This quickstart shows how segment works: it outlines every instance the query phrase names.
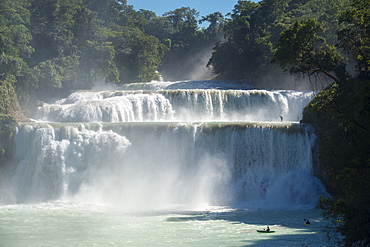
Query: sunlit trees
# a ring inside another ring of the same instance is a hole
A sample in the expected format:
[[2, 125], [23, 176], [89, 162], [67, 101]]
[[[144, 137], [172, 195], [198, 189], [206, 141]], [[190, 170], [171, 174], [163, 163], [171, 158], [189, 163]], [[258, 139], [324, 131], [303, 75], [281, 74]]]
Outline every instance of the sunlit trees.
[[286, 29], [291, 27], [295, 21], [302, 20], [315, 19], [324, 25], [320, 27], [324, 32], [317, 32], [319, 36], [323, 37], [326, 41], [326, 45], [322, 47], [323, 56], [339, 59], [339, 56], [332, 56], [335, 49], [333, 47], [337, 42], [337, 38], [336, 33], [339, 29], [338, 20], [339, 13], [349, 7], [350, 0], [330, 0], [326, 1], [314, 0], [265, 0], [257, 3], [249, 1], [238, 1], [233, 10], [226, 20], [224, 29], [225, 35], [225, 40], [216, 45], [209, 64], [220, 77], [230, 79], [241, 79], [251, 84], [258, 86], [267, 84], [271, 87], [278, 87], [286, 82], [286, 76], [276, 63], [271, 63], [274, 57], [275, 52], [275, 48], [279, 39], [279, 34]]
[[[158, 77], [157, 72], [163, 52], [163, 47], [155, 37], [147, 35], [134, 25], [143, 27], [146, 23], [144, 13], [136, 12], [123, 1], [118, 2], [113, 0], [95, 0], [91, 1], [77, 0], [60, 1], [56, 0], [41, 0], [32, 2], [31, 9], [32, 30], [35, 50], [30, 63], [35, 69], [42, 90], [57, 88], [90, 88], [96, 81], [113, 82], [136, 81], [149, 81]], [[44, 79], [51, 76], [49, 83]], [[137, 20], [142, 15], [144, 19]], [[139, 44], [143, 46], [138, 48]]]
[[145, 81], [158, 80], [159, 78], [157, 71], [164, 53], [167, 47], [161, 43], [156, 37], [146, 35], [137, 29], [129, 30], [127, 29], [122, 31], [122, 36], [117, 36], [114, 41], [116, 49], [116, 54], [115, 59], [120, 75], [121, 81]]
[[319, 73], [321, 73], [329, 77], [339, 84], [343, 84], [346, 80], [344, 58], [339, 53], [334, 45], [327, 44], [325, 38], [318, 34], [323, 32], [322, 24], [314, 19], [310, 19], [305, 21], [297, 21], [288, 29], [282, 32], [276, 47], [276, 52], [274, 58], [275, 62], [279, 63], [283, 68], [293, 74], [306, 74], [309, 76]]
[[369, 27], [370, 21], [370, 10], [369, 6], [370, 2], [367, 0], [354, 0], [351, 8], [344, 12], [340, 17], [340, 22], [347, 24], [346, 28], [343, 28], [338, 34], [340, 42], [339, 47], [343, 48], [356, 62], [357, 68], [361, 75], [369, 76], [370, 70], [370, 31]]
[[186, 76], [189, 71], [185, 71], [186, 61], [189, 56], [195, 55], [197, 49], [200, 44], [200, 33], [197, 20], [199, 13], [194, 9], [187, 7], [183, 7], [164, 13], [163, 18], [170, 23], [172, 28], [167, 30], [172, 33], [167, 33], [167, 40], [164, 42], [168, 45], [169, 49], [163, 58], [160, 70], [163, 71], [163, 75], [169, 80], [183, 79], [187, 79]]
[[220, 13], [208, 16], [202, 21], [210, 21], [210, 26], [203, 32], [198, 26], [199, 17], [196, 10], [185, 7], [169, 11], [163, 16], [159, 17], [153, 12], [146, 10], [135, 11], [126, 1], [104, 0], [5, 0], [0, 2], [0, 79], [11, 81], [24, 96], [31, 95], [50, 95], [59, 91], [74, 89], [91, 88], [97, 81], [112, 82], [118, 82], [149, 81], [159, 79], [158, 69], [170, 71], [174, 79], [179, 79], [186, 73], [182, 64], [184, 58], [193, 58], [206, 46], [210, 47], [214, 45], [216, 37], [221, 35], [223, 17]]
[[199, 21], [199, 23], [209, 22], [209, 26], [205, 29], [204, 30], [204, 36], [205, 36], [207, 40], [217, 40], [218, 36], [223, 35], [223, 33], [224, 23], [225, 23], [223, 14], [219, 12], [215, 12], [213, 13], [202, 17]]
[[15, 77], [19, 76], [23, 68], [27, 66], [23, 59], [28, 59], [34, 50], [30, 43], [32, 38], [30, 31], [28, 28], [30, 14], [27, 8], [28, 4], [27, 1], [21, 0], [9, 1], [11, 0], [5, 0], [0, 2], [0, 80], [6, 80], [13, 83], [17, 82]]
[[[292, 39], [296, 35], [297, 44], [301, 45], [297, 50], [294, 45], [292, 50], [307, 51], [290, 55], [276, 54], [292, 69], [298, 71], [304, 65], [303, 69], [307, 72], [307, 68], [313, 64], [315, 69], [324, 67], [335, 72], [338, 80], [323, 91], [305, 108], [303, 121], [309, 123], [315, 127], [319, 145], [320, 165], [325, 172], [322, 178], [331, 194], [331, 198], [322, 198], [318, 206], [323, 210], [324, 217], [332, 221], [334, 228], [328, 228], [340, 233], [344, 237], [342, 242], [343, 246], [369, 246], [370, 242], [370, 220], [370, 197], [368, 191], [370, 184], [370, 154], [368, 150], [370, 143], [370, 106], [369, 47], [369, 35], [368, 28], [370, 24], [369, 11], [369, 0], [354, 0], [349, 9], [343, 12], [340, 16], [341, 28], [338, 33], [339, 45], [330, 47], [331, 51], [325, 54], [321, 49], [328, 47], [323, 40], [317, 44], [310, 44], [309, 37], [314, 38], [313, 34], [318, 30], [317, 26], [311, 32], [307, 29], [300, 34], [299, 30], [304, 30], [303, 26], [314, 27], [316, 21], [297, 22], [290, 30], [297, 33], [282, 34], [282, 44], [285, 38]], [[348, 55], [347, 59], [356, 62], [358, 74], [352, 73], [352, 77], [343, 82], [337, 74], [345, 75], [345, 69], [341, 64], [343, 60], [339, 57], [337, 48], [342, 49]], [[312, 59], [317, 55], [321, 60]], [[309, 44], [309, 50], [303, 44]], [[291, 40], [291, 44], [296, 44]], [[301, 54], [300, 58], [297, 54]]]
[[223, 74], [232, 79], [241, 79], [247, 74], [250, 68], [252, 68], [255, 61], [249, 60], [255, 50], [251, 49], [255, 42], [257, 37], [255, 27], [253, 21], [253, 16], [260, 7], [260, 4], [247, 1], [238, 1], [238, 3], [235, 7], [231, 16], [233, 18], [225, 23], [225, 41], [222, 41], [216, 44], [214, 51], [208, 65], [213, 67], [214, 72], [217, 74]]

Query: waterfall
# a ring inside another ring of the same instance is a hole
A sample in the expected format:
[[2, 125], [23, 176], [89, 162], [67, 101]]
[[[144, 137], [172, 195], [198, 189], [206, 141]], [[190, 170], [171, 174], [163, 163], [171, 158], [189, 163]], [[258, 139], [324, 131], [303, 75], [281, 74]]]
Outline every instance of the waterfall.
[[314, 92], [278, 91], [256, 90], [230, 90], [208, 89], [176, 89], [178, 90], [136, 91], [101, 91], [93, 92], [89, 91], [72, 93], [69, 97], [40, 107], [35, 118], [45, 121], [66, 122], [137, 122], [178, 121], [277, 121], [281, 115], [287, 121], [297, 121], [301, 119], [302, 109], [314, 96]]
[[[0, 203], [24, 203], [57, 200], [114, 205], [124, 209], [159, 208], [171, 205], [246, 205], [250, 207], [288, 207], [313, 206], [321, 194], [325, 193], [320, 183], [313, 175], [313, 159], [312, 148], [315, 138], [309, 126], [296, 122], [304, 106], [313, 96], [313, 92], [275, 91], [248, 89], [223, 89], [211, 88], [173, 89], [173, 84], [164, 83], [165, 87], [133, 90], [132, 88], [109, 91], [82, 91], [72, 93], [69, 97], [45, 104], [35, 115], [40, 121], [20, 124], [15, 137], [16, 153], [11, 185], [13, 194]], [[279, 115], [284, 115], [284, 121], [280, 122]]]

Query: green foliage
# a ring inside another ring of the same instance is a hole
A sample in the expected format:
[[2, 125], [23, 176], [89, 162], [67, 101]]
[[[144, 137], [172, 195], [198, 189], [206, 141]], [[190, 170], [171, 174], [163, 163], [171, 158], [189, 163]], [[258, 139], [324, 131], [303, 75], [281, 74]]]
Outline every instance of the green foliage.
[[171, 28], [166, 28], [169, 32], [164, 36], [167, 40], [166, 44], [170, 44], [169, 50], [165, 54], [159, 69], [167, 80], [190, 79], [188, 77], [192, 70], [189, 60], [192, 60], [193, 64], [197, 64], [194, 61], [194, 57], [198, 56], [201, 50], [203, 50], [208, 42], [205, 37], [203, 37], [197, 25], [197, 21], [199, 13], [194, 9], [190, 9], [189, 7], [182, 7], [165, 13], [163, 16], [168, 24], [169, 23]]
[[65, 51], [69, 49], [72, 42], [73, 36], [71, 29], [74, 22], [73, 18], [76, 11], [77, 0], [73, 1], [51, 0], [33, 0], [30, 8], [31, 10], [31, 24], [30, 28], [32, 32], [33, 40], [33, 45], [35, 48], [35, 52], [32, 56], [32, 66], [46, 60], [50, 60], [59, 56], [64, 56]]
[[[175, 29], [173, 25], [169, 19], [165, 17], [156, 17], [149, 19], [145, 26], [143, 27], [143, 31], [147, 34], [156, 37], [162, 42], [166, 42], [168, 48], [170, 48], [172, 42], [170, 38], [175, 33]], [[170, 42], [167, 41], [169, 40]]]
[[[260, 86], [280, 87], [278, 78], [283, 78], [283, 69], [294, 74], [313, 75], [319, 73], [326, 75], [336, 82], [320, 93], [304, 110], [304, 121], [315, 126], [320, 147], [320, 162], [326, 173], [322, 177], [333, 197], [321, 200], [320, 206], [324, 211], [324, 217], [345, 220], [335, 228], [345, 237], [345, 246], [369, 246], [369, 212], [370, 202], [368, 190], [370, 181], [369, 132], [370, 120], [370, 36], [369, 32], [370, 20], [369, 0], [262, 0], [257, 3], [250, 1], [238, 1], [226, 20], [219, 11], [199, 18], [197, 10], [185, 7], [169, 11], [160, 17], [147, 10], [136, 11], [126, 1], [106, 0], [0, 0], [0, 113], [21, 117], [16, 92], [23, 106], [34, 107], [38, 98], [51, 97], [64, 90], [89, 89], [98, 81], [113, 82], [149, 81], [159, 79], [158, 70], [168, 80], [189, 79], [189, 72], [199, 67], [199, 60], [205, 50], [214, 49], [208, 64], [221, 79], [243, 79], [249, 83]], [[9, 154], [7, 145], [11, 145], [10, 139], [15, 127], [15, 121], [7, 115], [0, 115], [1, 136], [0, 151], [1, 159]], [[348, 78], [345, 63], [350, 64], [353, 60], [356, 65], [358, 78]], [[198, 22], [209, 22], [209, 27], [198, 28]], [[270, 61], [281, 63], [282, 70]], [[269, 82], [265, 76], [273, 73]]]
[[1, 114], [0, 115], [0, 136], [4, 138], [8, 139], [12, 136], [15, 131], [17, 124], [17, 123], [13, 117], [9, 115]]
[[[198, 14], [196, 10], [185, 7], [169, 11], [161, 17], [157, 17], [154, 12], [146, 10], [135, 11], [126, 1], [106, 0], [2, 0], [0, 6], [0, 80], [7, 80], [15, 86], [22, 104], [32, 105], [31, 101], [46, 95], [51, 97], [55, 94], [64, 90], [91, 88], [97, 81], [114, 82], [149, 81], [159, 79], [158, 71], [177, 71], [171, 79], [178, 79], [185, 74], [183, 61], [192, 58], [203, 49], [211, 47], [222, 35], [223, 17], [219, 12], [203, 17], [202, 22], [210, 22], [209, 27], [201, 31], [198, 26]], [[199, 66], [193, 62], [193, 67]]]
[[[120, 82], [138, 80], [148, 81], [157, 78], [157, 72], [163, 52], [163, 48], [158, 39], [145, 34], [134, 26], [134, 18], [139, 15], [123, 1], [118, 2], [113, 0], [70, 0], [66, 1], [56, 0], [34, 0], [30, 6], [31, 18], [31, 29], [33, 37], [33, 45], [36, 49], [28, 63], [32, 67], [35, 80], [28, 84], [33, 86], [28, 88], [42, 94], [54, 92], [56, 88], [73, 89], [91, 88], [96, 81], [115, 82]], [[147, 44], [146, 48], [138, 48], [139, 44]]]
[[0, 56], [0, 80], [6, 80], [11, 82], [15, 82], [16, 80], [16, 76], [20, 74], [22, 67], [22, 62], [23, 62], [21, 58], [3, 54], [1, 55]]
[[288, 69], [291, 74], [306, 74], [310, 76], [316, 73], [323, 73], [338, 83], [344, 83], [346, 79], [344, 71], [344, 59], [333, 45], [327, 44], [326, 39], [317, 33], [323, 32], [323, 25], [315, 19], [309, 19], [304, 21], [296, 21], [292, 26], [281, 33], [276, 47], [276, 51], [274, 57], [275, 62], [279, 63], [287, 72]]
[[[199, 18], [197, 10], [185, 7], [169, 11], [159, 18], [154, 12], [146, 10], [135, 11], [126, 1], [101, 0], [4, 0], [0, 4], [0, 53], [2, 64], [1, 78], [11, 81], [24, 96], [44, 94], [45, 90], [52, 94], [53, 89], [89, 88], [97, 81], [114, 82], [147, 81], [158, 79], [158, 70], [164, 75], [167, 80], [187, 79], [190, 72], [200, 66], [204, 51], [214, 47], [214, 52], [208, 64], [217, 73], [228, 79], [241, 79], [250, 78], [249, 82], [262, 78], [270, 71], [279, 72], [276, 65], [271, 64], [279, 34], [297, 20], [315, 18], [323, 23], [325, 30], [322, 35], [328, 42], [317, 58], [334, 59], [336, 63], [340, 60], [332, 46], [335, 33], [339, 26], [337, 20], [340, 12], [348, 7], [349, 0], [264, 0], [257, 3], [249, 1], [239, 1], [226, 21], [220, 12], [216, 12]], [[209, 26], [202, 29], [198, 28], [198, 23], [208, 22]], [[342, 24], [357, 25], [343, 18]], [[366, 57], [356, 56], [360, 61], [365, 61]]]
[[118, 82], [118, 72], [115, 62], [114, 64], [115, 51], [114, 47], [109, 42], [101, 44], [91, 41], [87, 41], [86, 47], [84, 49], [85, 52], [81, 55], [80, 63], [81, 62], [80, 70], [84, 72], [84, 76], [81, 79], [85, 81], [85, 86], [89, 87], [93, 86], [95, 81], [102, 80], [106, 82]]
[[0, 79], [0, 114], [13, 114], [21, 110], [17, 100], [16, 94], [14, 88], [11, 83], [10, 83], [6, 81], [1, 81]]
[[5, 115], [0, 113], [0, 166], [8, 159], [11, 157], [12, 143], [12, 137], [16, 129], [17, 124], [15, 120], [12, 116], [8, 115]]
[[[345, 237], [344, 242], [344, 246], [368, 246], [370, 242], [368, 238], [370, 231], [368, 227], [370, 223], [370, 214], [368, 210], [370, 206], [370, 199], [368, 189], [370, 185], [370, 154], [368, 148], [370, 145], [370, 109], [369, 105], [370, 93], [370, 79], [365, 80], [353, 79], [344, 86], [339, 86], [334, 84], [318, 94], [315, 98], [304, 110], [304, 117], [303, 121], [309, 123], [315, 127], [318, 142], [320, 149], [320, 162], [326, 174], [322, 179], [333, 197], [331, 198], [323, 198], [320, 203], [319, 207], [324, 210], [324, 216], [333, 220], [336, 225], [335, 229]], [[341, 220], [346, 221], [338, 223], [334, 220]]]
[[[158, 79], [159, 75], [155, 70], [159, 70], [166, 80], [171, 80], [188, 79], [191, 72], [199, 67], [199, 63], [196, 62], [202, 54], [203, 50], [209, 50], [222, 35], [223, 17], [220, 13], [214, 13], [200, 19], [199, 22], [210, 22], [209, 27], [200, 30], [198, 26], [198, 12], [194, 9], [187, 7], [183, 7], [174, 10], [166, 12], [162, 17], [157, 17], [154, 12], [146, 10], [133, 11], [132, 9], [126, 9], [137, 29], [127, 29], [127, 25], [120, 38], [115, 41], [122, 46], [117, 51], [116, 61], [121, 74], [121, 79], [132, 81], [151, 79]], [[143, 48], [138, 48], [138, 44], [143, 45]]]
[[209, 22], [209, 26], [204, 30], [204, 34], [207, 40], [216, 40], [220, 34], [223, 29], [224, 25], [224, 17], [221, 12], [216, 12], [203, 17], [198, 21], [201, 23], [205, 22]]
[[[232, 75], [237, 79], [245, 79], [248, 83], [256, 85], [255, 81], [267, 81], [266, 75], [273, 73], [272, 81], [267, 85], [275, 87], [279, 87], [279, 83], [283, 83], [286, 81], [282, 70], [277, 69], [277, 65], [271, 64], [275, 55], [275, 51], [281, 32], [292, 27], [296, 21], [302, 21], [310, 19], [318, 20], [319, 25], [313, 25], [312, 28], [321, 28], [321, 34], [319, 30], [314, 30], [316, 34], [325, 40], [322, 49], [316, 49], [317, 55], [311, 54], [311, 59], [318, 61], [322, 58], [335, 60], [337, 65], [341, 63], [339, 54], [334, 47], [337, 42], [336, 32], [339, 28], [338, 21], [338, 17], [341, 12], [349, 7], [350, 0], [330, 0], [326, 1], [316, 0], [265, 0], [257, 3], [249, 1], [240, 1], [236, 4], [230, 19], [227, 19], [225, 25], [225, 40], [216, 45], [209, 64], [217, 74], [225, 75], [228, 77]], [[291, 53], [291, 49], [286, 42], [284, 49], [279, 53]], [[322, 61], [321, 66], [327, 67], [331, 65]], [[346, 78], [344, 74], [339, 73], [336, 77]], [[334, 75], [333, 71], [329, 71], [330, 76]], [[285, 54], [281, 54], [277, 57], [286, 56]], [[324, 73], [328, 72], [328, 68], [326, 68]], [[296, 46], [294, 52], [298, 51]]]
[[48, 60], [38, 64], [35, 68], [35, 69], [38, 73], [39, 85], [42, 89], [46, 90], [49, 88], [61, 88], [62, 84], [61, 83], [61, 76], [57, 66], [52, 60]]
[[0, 2], [0, 55], [1, 53], [17, 57], [26, 58], [30, 56], [34, 49], [31, 47], [30, 42], [32, 38], [29, 29], [26, 27], [29, 23], [30, 12], [25, 8], [28, 7], [27, 1], [19, 0], [4, 0]]
[[[317, 44], [325, 42], [325, 39], [317, 34], [318, 32], [322, 32], [323, 30], [321, 23], [313, 19], [310, 19], [306, 21], [298, 21], [293, 24], [290, 28], [283, 31], [280, 36], [279, 41], [277, 45], [277, 50], [275, 54], [275, 58], [281, 65], [285, 67], [297, 63], [302, 63], [306, 62], [306, 57], [312, 57], [315, 55], [316, 51]], [[300, 72], [299, 66], [293, 68], [293, 72], [298, 71]]]
[[194, 9], [190, 9], [189, 7], [181, 7], [183, 8], [179, 8], [172, 11], [166, 12], [163, 16], [167, 18], [172, 24], [174, 26], [175, 32], [180, 33], [179, 31], [186, 31], [191, 32], [187, 34], [191, 34], [193, 32], [197, 29], [197, 17], [199, 13]]
[[145, 36], [141, 35], [134, 38], [131, 43], [132, 51], [128, 59], [130, 62], [129, 68], [131, 67], [130, 71], [133, 71], [136, 76], [135, 81], [156, 80], [160, 79], [158, 74], [156, 70], [158, 69], [160, 62], [165, 50], [165, 46], [161, 44], [154, 36]]
[[17, 80], [17, 76], [20, 76], [22, 69], [27, 67], [27, 66], [23, 59], [29, 58], [30, 55], [34, 50], [30, 43], [32, 38], [30, 31], [28, 28], [30, 14], [27, 8], [29, 4], [27, 0], [16, 0], [12, 1], [8, 0], [4, 0], [0, 2], [0, 80], [6, 80], [14, 84]]
[[349, 24], [338, 33], [340, 42], [339, 46], [349, 53], [356, 62], [358, 71], [360, 72], [362, 76], [369, 76], [370, 70], [370, 30], [369, 32], [370, 15], [369, 0], [354, 0], [351, 8], [341, 14], [339, 22]]
[[158, 39], [153, 36], [146, 35], [138, 29], [130, 29], [126, 28], [122, 30], [122, 35], [115, 37], [113, 42], [114, 46], [118, 48], [116, 51], [115, 60], [120, 76], [120, 81], [150, 81], [159, 79], [157, 71], [164, 53], [167, 48]]
[[[370, 87], [369, 66], [369, 34], [367, 28], [370, 23], [368, 1], [354, 0], [351, 8], [338, 15], [341, 23], [338, 34], [339, 45], [335, 46], [328, 44], [322, 34], [324, 30], [323, 24], [313, 19], [305, 21], [297, 21], [290, 27], [281, 33], [275, 55], [275, 60], [292, 73], [304, 73], [310, 75], [319, 72], [329, 76], [337, 82], [318, 94], [304, 110], [303, 121], [311, 124], [315, 127], [319, 148], [320, 164], [324, 171], [322, 178], [333, 198], [322, 198], [318, 206], [322, 209], [324, 217], [332, 220], [335, 225], [334, 230], [344, 236], [343, 245], [348, 246], [369, 246], [370, 242], [370, 213], [368, 209], [370, 205], [370, 198], [368, 190], [370, 183], [370, 155], [368, 147], [370, 147]], [[346, 60], [352, 59], [356, 62], [359, 76], [348, 80], [343, 57], [339, 54], [337, 47], [342, 48], [349, 56]]]
[[209, 64], [217, 74], [224, 74], [233, 75], [235, 79], [245, 78], [247, 74], [254, 71], [260, 64], [249, 58], [257, 58], [261, 56], [258, 41], [261, 41], [260, 37], [259, 28], [255, 20], [258, 11], [262, 8], [260, 4], [247, 1], [238, 1], [229, 20], [225, 24], [225, 34], [226, 40], [217, 44], [210, 60]]

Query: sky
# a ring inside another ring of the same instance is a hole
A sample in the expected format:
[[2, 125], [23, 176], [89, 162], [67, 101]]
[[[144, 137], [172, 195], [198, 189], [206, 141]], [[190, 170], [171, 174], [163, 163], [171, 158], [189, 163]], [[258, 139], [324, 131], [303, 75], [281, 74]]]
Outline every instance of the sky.
[[[213, 13], [218, 11], [225, 15], [233, 10], [234, 7], [238, 0], [216, 0], [218, 1], [212, 0], [127, 0], [127, 4], [133, 5], [135, 10], [145, 9], [146, 10], [154, 11], [157, 16], [162, 16], [166, 12], [174, 10], [178, 8], [184, 7], [188, 7], [196, 9], [199, 13], [200, 17]], [[253, 0], [253, 2], [258, 2], [258, 0]]]

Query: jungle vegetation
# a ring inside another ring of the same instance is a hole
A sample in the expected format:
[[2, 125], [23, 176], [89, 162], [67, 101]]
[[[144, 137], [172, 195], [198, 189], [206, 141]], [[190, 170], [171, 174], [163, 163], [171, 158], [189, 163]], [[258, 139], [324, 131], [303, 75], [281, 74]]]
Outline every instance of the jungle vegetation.
[[160, 16], [149, 10], [137, 10], [125, 1], [109, 0], [0, 0], [0, 79], [10, 82], [15, 88], [22, 107], [35, 105], [36, 100], [45, 96], [52, 97], [57, 94], [71, 90], [90, 88], [98, 82], [110, 83], [142, 82], [160, 79], [161, 74], [165, 80], [177, 80], [192, 79], [192, 75], [200, 67], [205, 70], [207, 65], [219, 79], [238, 80], [257, 86], [267, 86], [277, 88], [285, 88], [283, 71], [277, 63], [272, 63], [280, 33], [298, 20], [315, 19], [324, 25], [322, 35], [331, 46], [337, 43], [336, 34], [340, 25], [338, 21], [339, 14], [349, 7], [350, 0], [266, 0], [256, 3], [249, 1], [237, 1], [233, 10], [225, 16], [219, 12], [211, 13], [203, 17], [194, 9], [187, 7], [171, 10]]
[[[337, 32], [338, 42], [335, 46], [331, 46], [315, 32], [320, 29], [311, 30], [314, 38], [310, 40], [298, 41], [295, 35], [289, 35], [287, 31], [283, 32], [279, 44], [283, 45], [286, 38], [291, 39], [292, 44], [300, 43], [304, 49], [300, 49], [301, 53], [291, 53], [287, 56], [276, 55], [281, 62], [291, 70], [309, 74], [317, 72], [330, 76], [335, 82], [318, 94], [310, 104], [304, 110], [304, 121], [314, 126], [318, 137], [320, 164], [325, 173], [322, 178], [332, 196], [331, 198], [322, 198], [318, 206], [323, 210], [323, 215], [334, 223], [332, 230], [341, 234], [344, 246], [370, 246], [370, 194], [368, 190], [370, 183], [370, 34], [370, 2], [366, 0], [354, 0], [351, 4], [350, 8], [340, 14], [338, 22], [344, 26]], [[300, 22], [289, 29], [306, 28], [320, 23], [311, 20], [304, 22]]]
[[[124, 0], [0, 0], [0, 113], [1, 131], [2, 139], [10, 138], [16, 122], [8, 115], [17, 116], [21, 108], [26, 113], [47, 97], [59, 96], [72, 90], [92, 88], [96, 83], [115, 83], [142, 82], [160, 79], [161, 74], [165, 80], [176, 80], [191, 79], [190, 75], [198, 68], [208, 66], [214, 73], [216, 79], [237, 81], [259, 87], [282, 88], [294, 88], [307, 83], [313, 87], [316, 81], [327, 87], [305, 108], [303, 121], [315, 126], [319, 147], [318, 153], [322, 170], [319, 175], [331, 194], [332, 198], [322, 198], [319, 205], [325, 217], [333, 220], [335, 230], [343, 236], [342, 244], [346, 246], [370, 246], [370, 194], [368, 189], [370, 185], [370, 60], [370, 0], [262, 0], [257, 3], [249, 1], [237, 1], [230, 13], [226, 15], [216, 12], [203, 17], [194, 9], [187, 7], [171, 10], [160, 16], [149, 10], [136, 10]], [[0, 157], [6, 157], [4, 143], [0, 143]], [[292, 74], [297, 80], [290, 80]]]

